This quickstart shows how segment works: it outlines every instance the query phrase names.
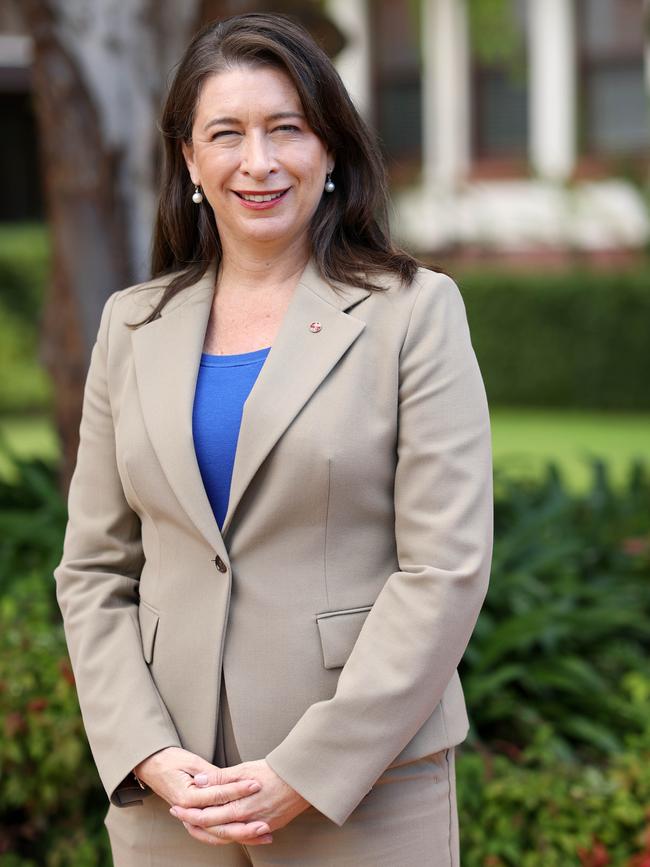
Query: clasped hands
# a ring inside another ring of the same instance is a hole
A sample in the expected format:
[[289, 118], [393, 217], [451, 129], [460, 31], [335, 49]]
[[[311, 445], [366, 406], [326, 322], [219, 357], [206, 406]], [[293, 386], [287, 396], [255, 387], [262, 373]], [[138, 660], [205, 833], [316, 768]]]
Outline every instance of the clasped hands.
[[272, 842], [272, 832], [283, 827], [309, 806], [308, 802], [274, 772], [264, 759], [240, 764], [227, 768], [218, 768], [192, 753], [177, 747], [168, 747], [148, 757], [135, 768], [136, 775], [171, 806], [170, 813], [180, 821], [192, 837], [210, 845], [222, 845], [237, 842], [249, 846]]

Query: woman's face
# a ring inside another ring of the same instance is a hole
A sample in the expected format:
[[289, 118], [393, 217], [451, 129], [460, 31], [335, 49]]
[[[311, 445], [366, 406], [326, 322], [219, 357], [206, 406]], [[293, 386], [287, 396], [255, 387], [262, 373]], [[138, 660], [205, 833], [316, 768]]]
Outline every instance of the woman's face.
[[333, 160], [323, 143], [307, 124], [298, 93], [289, 77], [282, 71], [269, 67], [240, 66], [212, 75], [203, 85], [196, 108], [191, 145], [183, 145], [183, 152], [193, 183], [202, 187], [204, 195], [214, 212], [220, 237], [226, 253], [230, 243], [258, 243], [267, 247], [306, 241], [308, 226], [322, 196], [327, 173], [333, 169]]

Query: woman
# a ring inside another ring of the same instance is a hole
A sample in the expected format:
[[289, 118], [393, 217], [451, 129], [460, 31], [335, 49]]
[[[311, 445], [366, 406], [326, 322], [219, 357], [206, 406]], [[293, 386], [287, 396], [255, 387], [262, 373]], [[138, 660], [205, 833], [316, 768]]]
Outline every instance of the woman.
[[162, 116], [166, 161], [153, 255], [153, 281], [112, 294], [105, 307], [88, 375], [63, 558], [54, 574], [86, 728], [102, 781], [112, 801], [106, 820], [117, 867], [140, 865], [454, 865], [459, 863], [453, 748], [467, 736], [468, 723], [457, 670], [486, 592], [493, 543], [489, 413], [458, 286], [446, 275], [427, 270], [391, 244], [386, 226], [386, 188], [379, 153], [329, 60], [302, 28], [283, 16], [248, 14], [209, 26], [194, 38], [179, 66]]

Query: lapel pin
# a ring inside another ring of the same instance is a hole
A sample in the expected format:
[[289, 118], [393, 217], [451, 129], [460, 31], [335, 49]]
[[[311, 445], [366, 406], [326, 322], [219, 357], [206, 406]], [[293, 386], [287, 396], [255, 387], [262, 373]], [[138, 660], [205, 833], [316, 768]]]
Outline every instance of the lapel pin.
[[309, 328], [311, 332], [316, 333], [320, 332], [322, 328], [321, 323], [317, 321], [316, 321], [309, 323]]

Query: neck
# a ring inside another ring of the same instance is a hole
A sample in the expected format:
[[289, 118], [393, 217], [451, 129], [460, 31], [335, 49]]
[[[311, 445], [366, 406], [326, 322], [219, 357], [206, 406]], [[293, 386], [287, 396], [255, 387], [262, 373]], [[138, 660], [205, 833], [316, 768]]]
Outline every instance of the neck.
[[236, 287], [237, 292], [260, 292], [266, 289], [283, 285], [297, 278], [304, 269], [309, 259], [309, 249], [305, 238], [300, 238], [290, 244], [282, 247], [266, 248], [259, 246], [253, 248], [240, 244], [222, 244], [223, 253], [217, 281], [219, 287]]

